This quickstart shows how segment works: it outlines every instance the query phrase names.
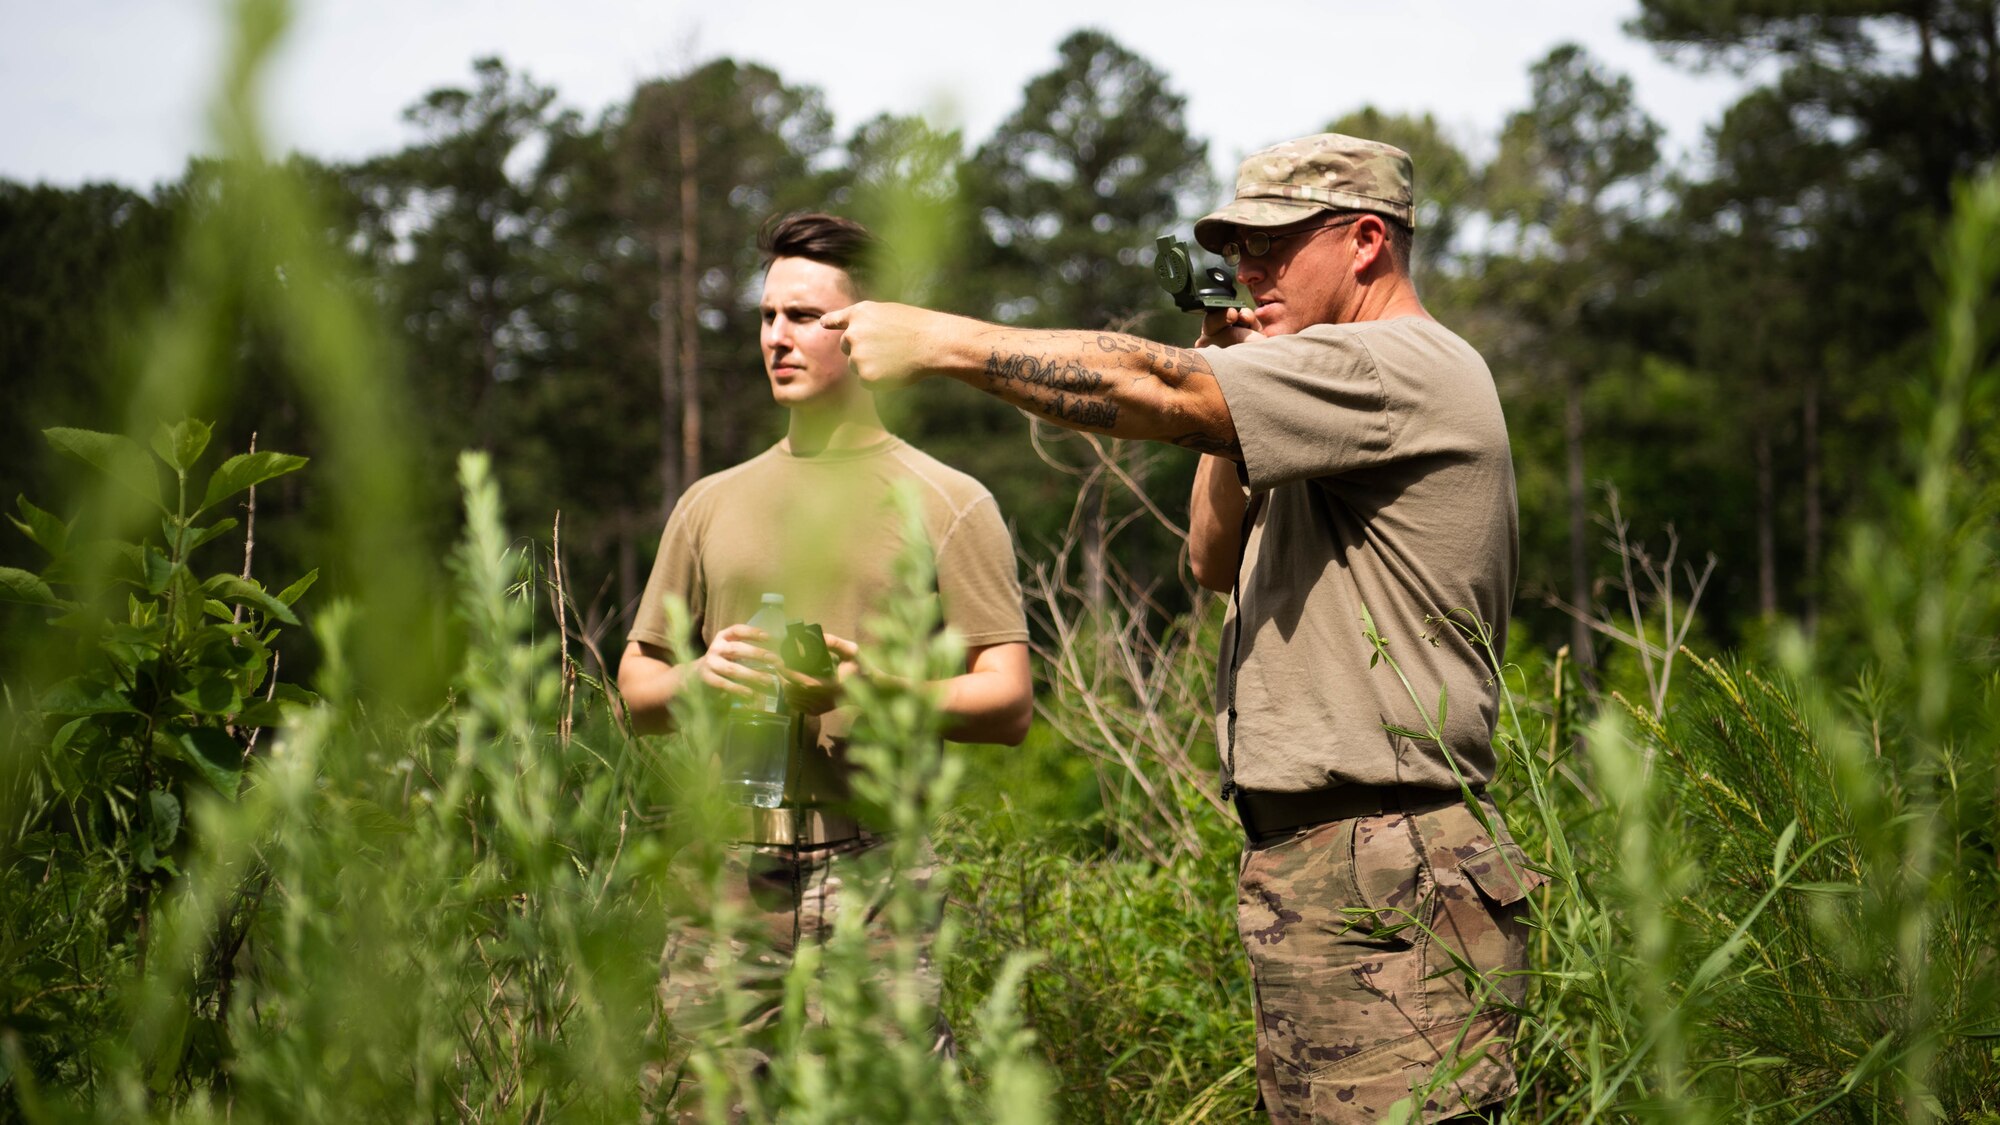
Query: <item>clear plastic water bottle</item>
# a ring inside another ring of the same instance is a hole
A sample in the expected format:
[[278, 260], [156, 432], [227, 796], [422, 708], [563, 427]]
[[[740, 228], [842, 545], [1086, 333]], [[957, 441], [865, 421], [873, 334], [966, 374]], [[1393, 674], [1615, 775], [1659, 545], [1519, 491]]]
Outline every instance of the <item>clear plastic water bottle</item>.
[[[776, 593], [763, 593], [760, 606], [747, 623], [751, 627], [762, 631], [767, 637], [761, 644], [775, 656], [786, 634], [788, 621], [785, 610], [784, 595]], [[783, 713], [782, 687], [775, 679], [761, 683], [753, 699], [738, 701], [738, 706], [761, 712], [776, 714]]]
[[[723, 756], [724, 782], [737, 802], [759, 808], [780, 808], [784, 796], [796, 723], [785, 707], [781, 682], [774, 678], [755, 686], [752, 696], [734, 698], [729, 711]], [[763, 646], [775, 653], [788, 627], [782, 594], [766, 593], [748, 624], [767, 634]]]

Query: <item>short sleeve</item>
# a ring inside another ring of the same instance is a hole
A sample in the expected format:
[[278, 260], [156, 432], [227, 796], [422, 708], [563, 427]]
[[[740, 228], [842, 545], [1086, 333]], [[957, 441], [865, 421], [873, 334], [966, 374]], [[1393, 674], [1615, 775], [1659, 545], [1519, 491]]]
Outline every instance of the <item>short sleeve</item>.
[[1279, 485], [1344, 473], [1391, 460], [1396, 421], [1375, 358], [1359, 335], [1334, 326], [1314, 326], [1302, 332], [1223, 348], [1202, 348], [1227, 403], [1243, 454], [1244, 481], [1255, 492]]
[[684, 496], [683, 502], [677, 506], [664, 531], [652, 570], [642, 595], [627, 639], [671, 650], [675, 643], [668, 633], [668, 598], [677, 598], [687, 606], [691, 628], [690, 644], [703, 644], [706, 638], [702, 616], [706, 594], [699, 554]]
[[962, 512], [946, 532], [937, 553], [937, 585], [945, 624], [958, 630], [970, 647], [1026, 641], [1028, 637], [1013, 542], [993, 498], [986, 494]]

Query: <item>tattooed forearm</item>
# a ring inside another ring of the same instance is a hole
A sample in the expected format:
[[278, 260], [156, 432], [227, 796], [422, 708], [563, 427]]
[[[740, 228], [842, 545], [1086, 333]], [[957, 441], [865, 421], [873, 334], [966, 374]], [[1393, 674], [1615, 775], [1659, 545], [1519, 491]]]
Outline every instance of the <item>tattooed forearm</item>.
[[1076, 398], [1058, 393], [1043, 402], [1029, 401], [1030, 408], [1050, 418], [1087, 428], [1110, 429], [1116, 425], [1119, 414], [1118, 406], [1113, 402]]
[[1073, 393], [1087, 393], [1102, 390], [1105, 380], [1102, 374], [1073, 361], [1056, 361], [1018, 353], [1005, 355], [994, 350], [986, 361], [985, 372], [995, 382], [1024, 384]]
[[1059, 361], [1019, 353], [1007, 354], [995, 351], [989, 355], [984, 369], [995, 391], [1028, 411], [1075, 427], [1108, 429], [1116, 425], [1119, 414], [1118, 406], [1104, 397], [1108, 380], [1104, 374], [1073, 361]]
[[1190, 377], [1199, 374], [1212, 374], [1212, 370], [1204, 359], [1196, 351], [1164, 345], [1151, 341], [1134, 341], [1146, 359], [1149, 369], [1142, 374], [1157, 377], [1168, 386], [1178, 388]]
[[[1227, 412], [1207, 361], [1197, 352], [1115, 333], [1060, 333], [1045, 341], [1031, 334], [1001, 330], [999, 339], [982, 342], [955, 375], [1035, 415], [1068, 428], [1099, 431], [1121, 437], [1174, 442], [1192, 449], [1239, 457], [1227, 426]], [[1167, 437], [1214, 419], [1220, 424], [1178, 437]]]

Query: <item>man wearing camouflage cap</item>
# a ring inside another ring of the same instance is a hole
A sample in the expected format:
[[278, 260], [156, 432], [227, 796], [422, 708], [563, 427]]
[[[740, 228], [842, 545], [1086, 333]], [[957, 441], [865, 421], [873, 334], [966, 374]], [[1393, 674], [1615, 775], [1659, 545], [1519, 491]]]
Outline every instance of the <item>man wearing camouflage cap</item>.
[[946, 374], [1068, 428], [1178, 444], [1204, 453], [1191, 500], [1190, 555], [1198, 581], [1233, 596], [1218, 668], [1217, 729], [1225, 795], [1234, 802], [1248, 839], [1238, 885], [1238, 922], [1257, 985], [1257, 1074], [1264, 1103], [1276, 1123], [1379, 1121], [1404, 1101], [1413, 1120], [1439, 1121], [1494, 1105], [1517, 1086], [1508, 1046], [1522, 989], [1524, 896], [1537, 884], [1488, 799], [1497, 685], [1516, 568], [1516, 503], [1507, 434], [1490, 373], [1476, 352], [1424, 310], [1408, 271], [1415, 219], [1409, 156], [1379, 143], [1329, 133], [1276, 145], [1243, 161], [1233, 201], [1196, 223], [1196, 239], [1232, 264], [1255, 309], [1210, 310], [1195, 349], [1180, 349], [1114, 333], [1023, 331], [899, 305], [862, 304], [828, 314], [864, 383], [881, 388]]

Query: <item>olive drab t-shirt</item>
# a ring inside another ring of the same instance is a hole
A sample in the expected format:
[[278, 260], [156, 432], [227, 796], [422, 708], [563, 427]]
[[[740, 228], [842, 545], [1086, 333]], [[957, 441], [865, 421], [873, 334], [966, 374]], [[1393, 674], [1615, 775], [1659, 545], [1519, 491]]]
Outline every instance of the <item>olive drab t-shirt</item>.
[[[1498, 691], [1488, 654], [1459, 625], [1489, 631], [1494, 658], [1502, 658], [1518, 560], [1516, 493], [1507, 433], [1492, 375], [1475, 349], [1428, 317], [1406, 318], [1310, 327], [1296, 334], [1203, 351], [1226, 399], [1243, 450], [1242, 473], [1253, 504], [1236, 593], [1225, 628], [1217, 679], [1218, 740], [1226, 780], [1252, 790], [1295, 792], [1350, 783], [1447, 787], [1491, 780]], [[1366, 622], [1371, 619], [1392, 660], [1376, 661]], [[1443, 744], [1392, 732], [1388, 727], [1423, 733], [1439, 722]]]
[[[683, 494], [669, 520], [629, 638], [669, 649], [667, 598], [682, 599], [691, 618], [689, 644], [700, 651], [726, 626], [749, 621], [766, 591], [785, 595], [787, 617], [820, 625], [828, 633], [870, 645], [868, 622], [899, 589], [894, 566], [905, 545], [904, 520], [893, 499], [898, 484], [907, 482], [916, 497], [922, 532], [934, 555], [939, 617], [972, 647], [1028, 640], [1012, 539], [991, 495], [979, 482], [892, 436], [865, 449], [795, 456], [782, 443], [737, 466], [700, 479]], [[838, 798], [845, 769], [840, 744], [854, 718], [845, 708], [827, 713], [821, 720], [810, 796]]]

